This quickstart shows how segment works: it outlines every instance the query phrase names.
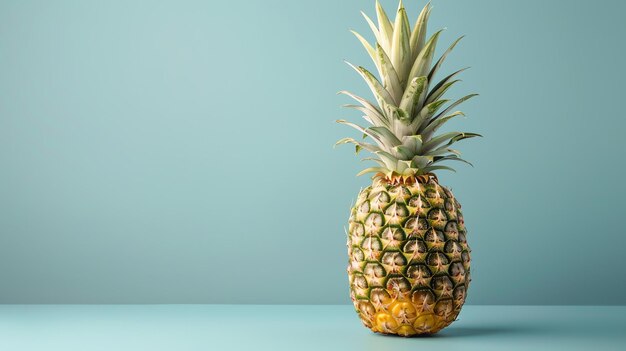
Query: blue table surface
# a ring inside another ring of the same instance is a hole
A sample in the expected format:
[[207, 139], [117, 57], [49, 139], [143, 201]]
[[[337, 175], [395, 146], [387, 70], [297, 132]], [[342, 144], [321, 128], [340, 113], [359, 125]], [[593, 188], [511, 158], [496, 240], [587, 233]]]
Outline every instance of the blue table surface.
[[361, 351], [414, 350], [626, 350], [626, 306], [465, 306], [457, 322], [433, 337], [404, 338], [374, 334], [362, 326], [351, 306], [343, 305], [53, 305], [0, 305], [0, 350], [265, 350], [357, 350]]

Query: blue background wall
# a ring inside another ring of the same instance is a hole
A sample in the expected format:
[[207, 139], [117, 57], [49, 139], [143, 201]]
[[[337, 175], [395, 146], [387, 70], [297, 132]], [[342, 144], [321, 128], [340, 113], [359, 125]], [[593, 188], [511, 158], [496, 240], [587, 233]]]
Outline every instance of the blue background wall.
[[[347, 30], [352, 27], [371, 38], [358, 10], [373, 14], [373, 1], [244, 1], [150, 1], [0, 1], [0, 303], [348, 303], [344, 225], [352, 199], [368, 179], [353, 177], [362, 166], [348, 147], [332, 150], [334, 141], [353, 132], [332, 122], [339, 117], [357, 120], [358, 116], [337, 106], [348, 101], [334, 92], [344, 88], [366, 95], [364, 84], [341, 60], [370, 64], [359, 44]], [[625, 1], [468, 1], [435, 0], [430, 29], [447, 26], [441, 44], [468, 34], [444, 67], [447, 71], [472, 66], [451, 96], [477, 91], [482, 96], [464, 105], [468, 116], [453, 127], [483, 133], [485, 139], [466, 141], [462, 148], [477, 167], [459, 167], [458, 174], [441, 174], [442, 182], [452, 188], [464, 206], [473, 252], [473, 279], [469, 304], [625, 304], [626, 280], [623, 257], [626, 248], [623, 132], [626, 122], [620, 108], [624, 95], [626, 42]], [[425, 1], [405, 1], [413, 20]], [[396, 1], [382, 1], [392, 13]]]

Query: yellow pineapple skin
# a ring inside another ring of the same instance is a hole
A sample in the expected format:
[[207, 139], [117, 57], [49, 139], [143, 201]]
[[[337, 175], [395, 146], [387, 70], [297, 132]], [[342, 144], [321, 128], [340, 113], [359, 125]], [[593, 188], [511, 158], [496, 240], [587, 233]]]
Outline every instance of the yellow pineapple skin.
[[466, 238], [466, 231], [460, 205], [450, 190], [440, 185], [435, 176], [420, 177], [419, 181], [393, 184], [383, 179], [375, 179], [373, 184], [361, 191], [350, 215], [347, 244], [349, 257], [348, 271], [351, 297], [357, 313], [365, 326], [378, 333], [398, 335], [407, 337], [437, 333], [455, 321], [464, 303], [470, 280], [470, 250]]

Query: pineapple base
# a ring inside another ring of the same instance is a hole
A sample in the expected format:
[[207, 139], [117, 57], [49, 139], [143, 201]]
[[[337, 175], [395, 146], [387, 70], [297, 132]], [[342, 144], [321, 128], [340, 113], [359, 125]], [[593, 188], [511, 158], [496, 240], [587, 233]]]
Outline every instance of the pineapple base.
[[389, 335], [397, 335], [406, 337], [435, 334], [452, 323], [457, 317], [460, 310], [454, 311], [450, 310], [448, 306], [443, 305], [437, 306], [435, 311], [421, 304], [416, 304], [410, 301], [404, 301], [400, 300], [392, 303], [385, 307], [377, 308], [366, 301], [360, 301], [354, 304], [363, 324], [374, 332]]
[[450, 325], [457, 317], [465, 301], [467, 288], [470, 282], [470, 249], [466, 240], [466, 231], [459, 203], [448, 189], [440, 185], [434, 176], [411, 183], [391, 183], [378, 179], [370, 186], [362, 190], [352, 211], [349, 222], [348, 239], [350, 294], [356, 311], [365, 326], [378, 333], [411, 336], [433, 334]]

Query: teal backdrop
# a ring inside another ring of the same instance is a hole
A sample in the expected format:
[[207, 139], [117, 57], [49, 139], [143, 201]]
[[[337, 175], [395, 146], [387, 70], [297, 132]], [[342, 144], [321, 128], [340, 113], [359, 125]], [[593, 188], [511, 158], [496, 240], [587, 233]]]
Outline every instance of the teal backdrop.
[[[350, 100], [334, 94], [343, 88], [367, 95], [365, 84], [341, 60], [372, 66], [350, 29], [355, 29], [372, 38], [358, 10], [373, 14], [373, 0], [265, 1], [2, 1], [0, 8], [0, 303], [194, 303], [349, 304], [345, 226], [351, 202], [370, 179], [354, 177], [363, 166], [350, 147], [332, 148], [338, 138], [355, 135], [350, 128], [333, 123], [336, 118], [359, 119], [356, 113], [338, 107]], [[468, 304], [626, 304], [626, 273], [624, 267], [626, 198], [623, 112], [626, 44], [626, 1], [435, 0], [430, 29], [446, 28], [438, 51], [463, 33], [467, 35], [444, 66], [445, 73], [471, 65], [450, 97], [477, 91], [481, 96], [465, 104], [466, 117], [450, 127], [484, 134], [459, 146], [476, 168], [460, 166], [457, 173], [440, 173], [441, 182], [452, 188], [463, 205], [473, 253], [473, 280]], [[412, 20], [426, 1], [405, 0]], [[381, 0], [389, 11], [394, 12], [396, 1]]]

